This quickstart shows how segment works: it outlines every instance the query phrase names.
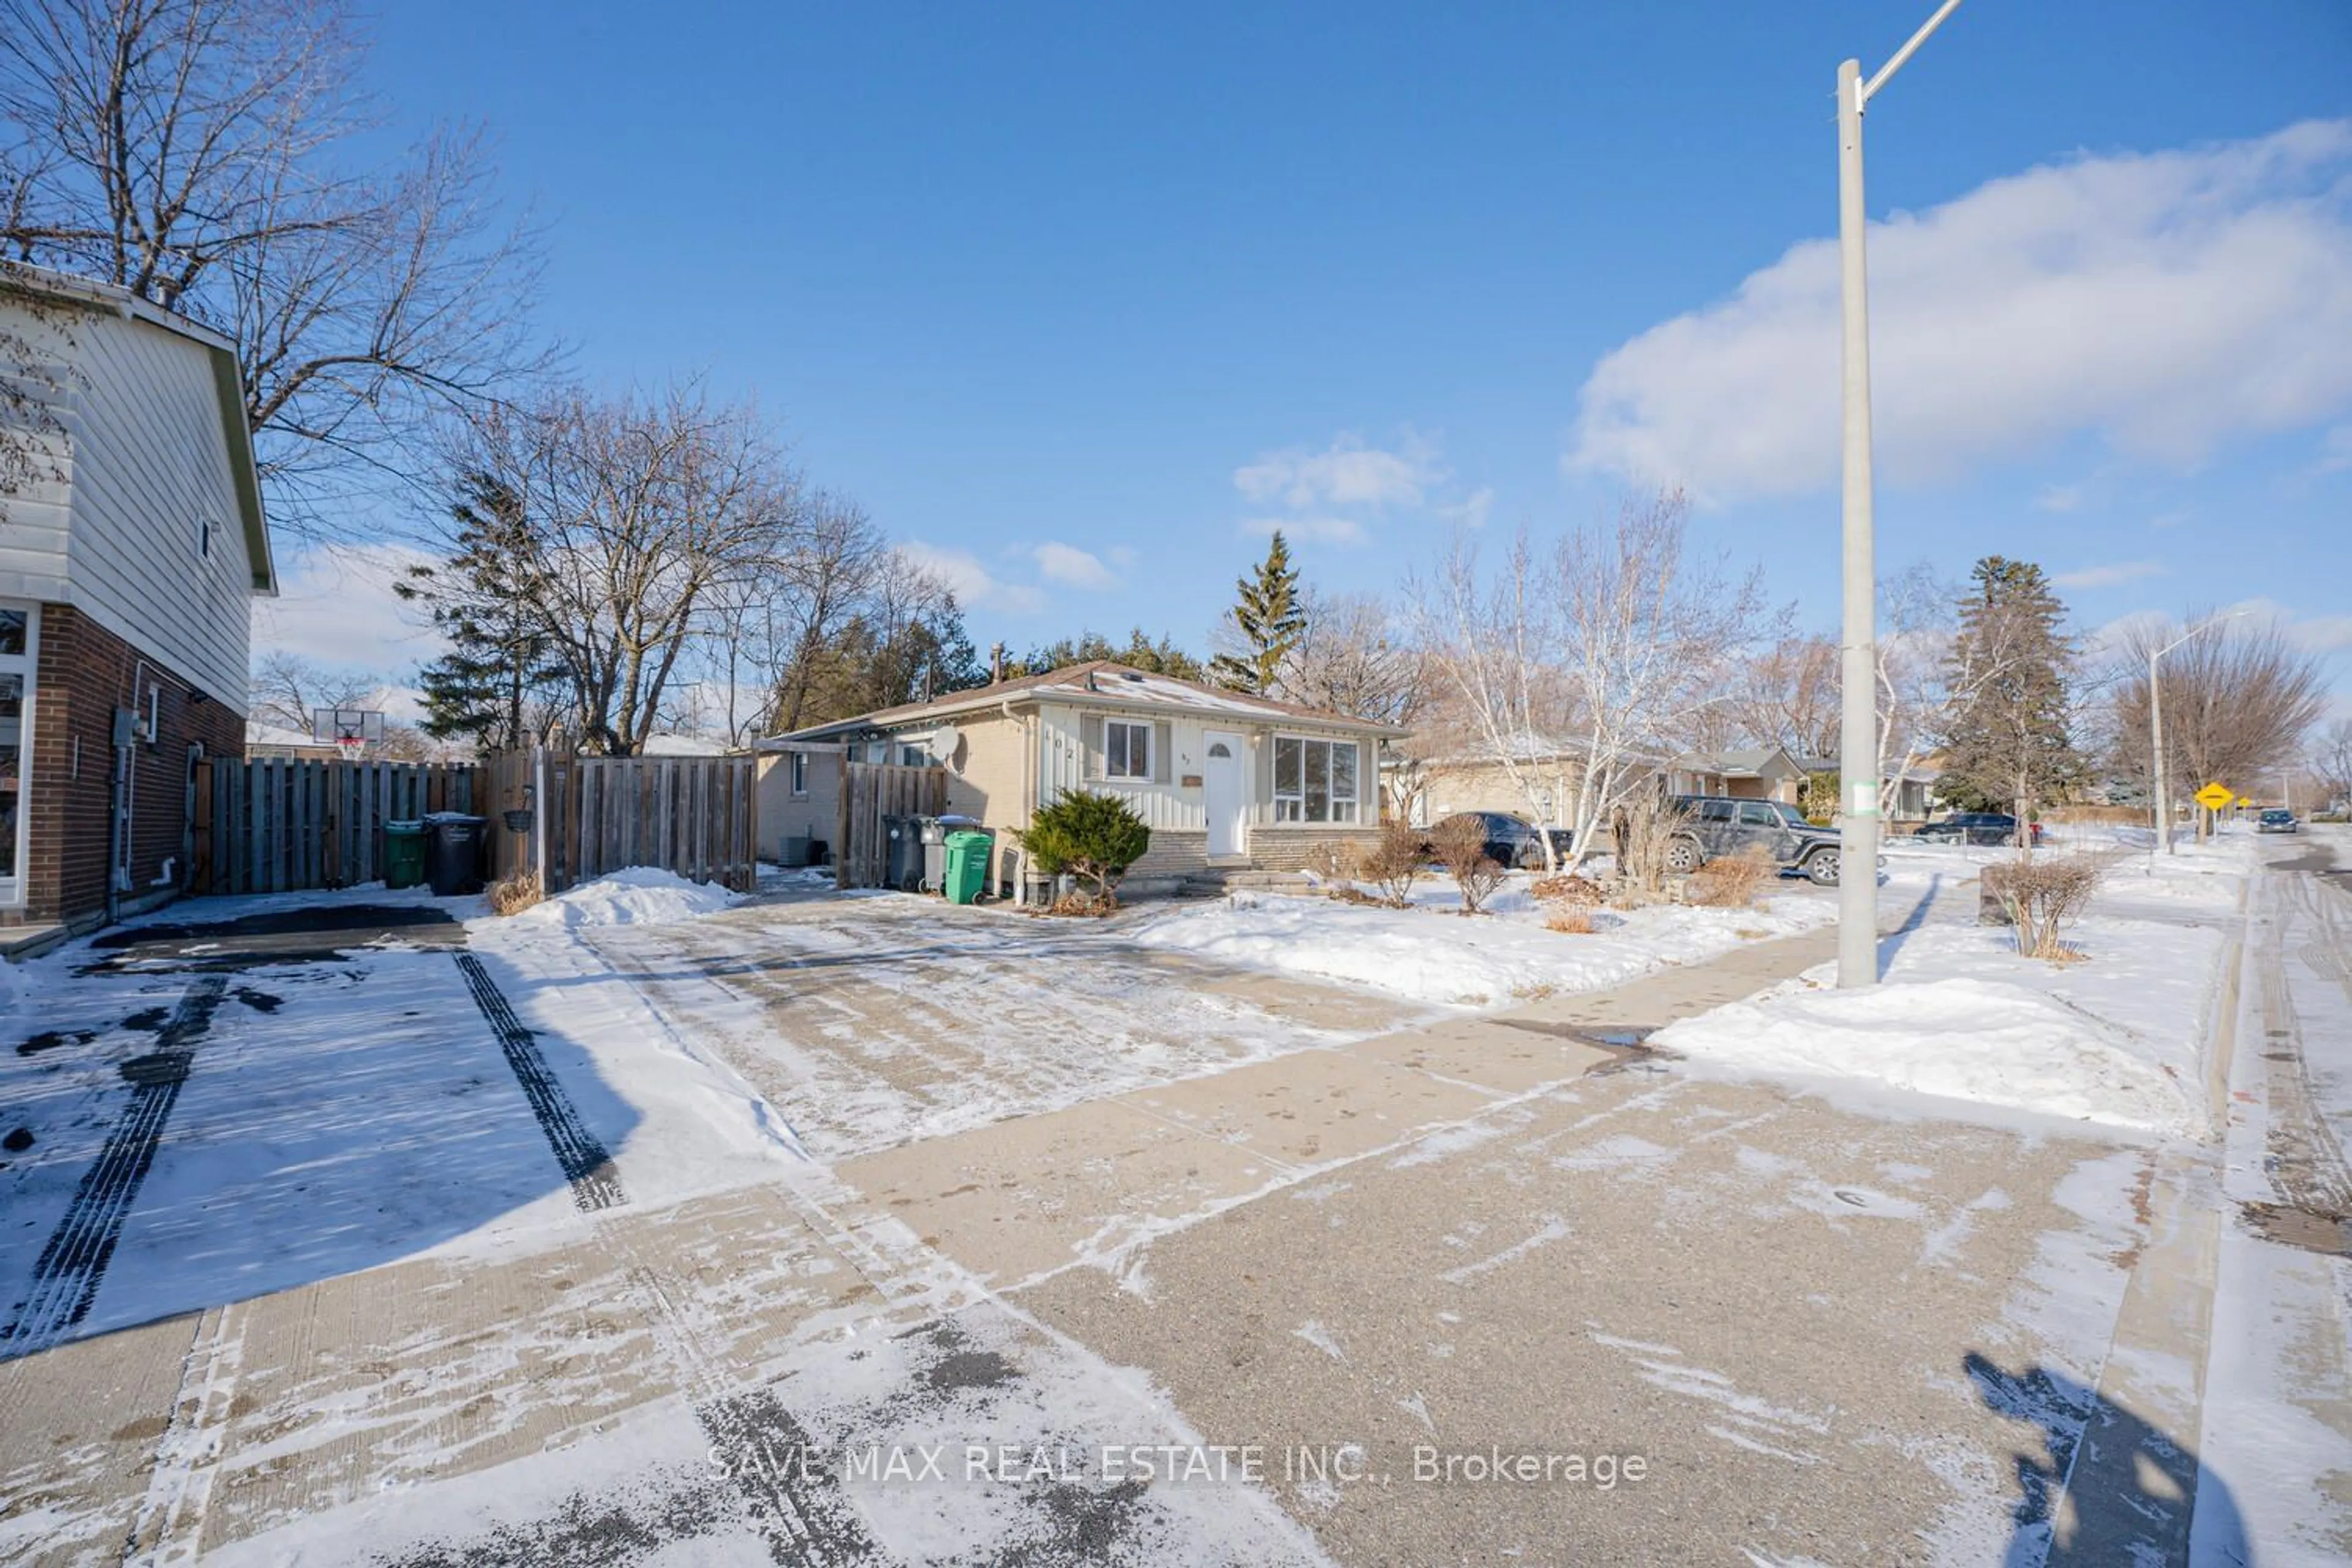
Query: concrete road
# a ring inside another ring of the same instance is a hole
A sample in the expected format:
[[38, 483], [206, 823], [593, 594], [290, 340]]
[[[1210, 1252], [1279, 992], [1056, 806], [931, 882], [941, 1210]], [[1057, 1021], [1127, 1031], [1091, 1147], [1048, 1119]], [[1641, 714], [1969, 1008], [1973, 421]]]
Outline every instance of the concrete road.
[[[1748, 945], [1711, 963], [1500, 1015], [1433, 1020], [1308, 984], [1120, 955], [1115, 941], [1036, 937], [1034, 970], [988, 942], [834, 906], [699, 921], [681, 942], [629, 931], [597, 938], [667, 1024], [709, 1041], [751, 1082], [806, 1100], [822, 1161], [800, 1176], [655, 1211], [583, 1212], [566, 1236], [513, 1256], [420, 1258], [0, 1363], [0, 1557], [28, 1561], [528, 1563], [748, 1562], [1933, 1563], [2177, 1560], [2199, 1471], [2197, 1381], [2160, 1375], [2200, 1343], [2219, 1202], [2194, 1156], [2053, 1126], [1975, 1123], [1918, 1100], [1835, 1103], [1768, 1084], [1696, 1079], [1638, 1047], [1643, 1033], [1830, 957], [1828, 934]], [[844, 1449], [881, 1436], [897, 1444], [1051, 1446], [1059, 1471], [893, 1479], [843, 1470]], [[1055, 1033], [1109, 1017], [1165, 1047], [1171, 1070], [1145, 1078], [1072, 1051]], [[954, 1037], [965, 1007], [1041, 1008], [1023, 1050], [976, 1053]], [[1136, 1479], [1136, 1447], [1255, 1461], [1242, 1475]], [[2100, 1506], [2084, 1508], [2067, 1481], [2093, 1474]]]

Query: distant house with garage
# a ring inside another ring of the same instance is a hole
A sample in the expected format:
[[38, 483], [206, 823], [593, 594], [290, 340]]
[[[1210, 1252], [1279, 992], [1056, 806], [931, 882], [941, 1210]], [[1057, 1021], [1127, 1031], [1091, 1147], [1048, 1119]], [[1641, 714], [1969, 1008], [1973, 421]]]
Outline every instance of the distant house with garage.
[[1314, 865], [1335, 846], [1375, 837], [1380, 821], [1378, 749], [1403, 732], [1387, 725], [1204, 686], [1099, 660], [804, 729], [761, 742], [758, 811], [763, 853], [779, 854], [788, 842], [833, 846], [840, 839], [844, 776], [848, 763], [940, 767], [946, 773], [946, 809], [996, 830], [1003, 848], [1039, 805], [1079, 788], [1124, 797], [1153, 829], [1150, 853], [1129, 875], [1145, 881], [1222, 869], [1289, 870]]
[[1808, 771], [1795, 757], [1779, 746], [1707, 752], [1693, 751], [1677, 756], [1665, 765], [1670, 793], [1676, 795], [1766, 800], [1795, 805]]
[[235, 346], [226, 337], [110, 287], [39, 268], [0, 265], [0, 372], [17, 395], [1, 401], [0, 492], [0, 949], [21, 949], [165, 900], [188, 883], [195, 762], [242, 753], [247, 715], [250, 600], [276, 589]]

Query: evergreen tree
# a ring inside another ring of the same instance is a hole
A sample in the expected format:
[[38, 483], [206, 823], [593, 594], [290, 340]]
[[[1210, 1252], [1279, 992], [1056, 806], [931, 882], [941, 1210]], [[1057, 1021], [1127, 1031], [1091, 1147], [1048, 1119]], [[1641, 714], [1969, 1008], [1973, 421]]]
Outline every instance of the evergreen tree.
[[[1972, 589], [1960, 605], [1960, 628], [1951, 655], [1955, 684], [1969, 690], [1946, 738], [1946, 765], [1938, 794], [1967, 807], [2006, 806], [2022, 822], [2031, 821], [2038, 805], [2081, 780], [2084, 764], [2069, 731], [2069, 696], [2076, 645], [2063, 630], [2064, 609], [2038, 565], [1991, 555], [1978, 561], [1970, 574]], [[2030, 847], [2030, 835], [2021, 834], [2021, 847]]]
[[478, 472], [467, 476], [450, 514], [457, 525], [452, 557], [438, 566], [412, 568], [409, 581], [394, 585], [400, 598], [425, 604], [450, 649], [419, 671], [426, 712], [420, 727], [435, 739], [468, 741], [486, 750], [519, 748], [538, 739], [530, 709], [568, 674], [547, 626], [536, 542], [520, 498], [492, 476]]
[[1284, 660], [1303, 637], [1307, 623], [1297, 570], [1291, 563], [1285, 537], [1278, 529], [1273, 534], [1267, 556], [1253, 576], [1237, 581], [1238, 599], [1230, 617], [1242, 647], [1238, 652], [1220, 653], [1213, 662], [1211, 676], [1219, 686], [1255, 695], [1265, 695], [1275, 689]]
[[1113, 644], [1108, 637], [1090, 629], [1035, 649], [1007, 666], [1008, 678], [1040, 675], [1076, 664], [1109, 660], [1143, 671], [1199, 682], [1208, 678], [1204, 667], [1166, 636], [1152, 640], [1140, 627], [1135, 627], [1124, 648]]

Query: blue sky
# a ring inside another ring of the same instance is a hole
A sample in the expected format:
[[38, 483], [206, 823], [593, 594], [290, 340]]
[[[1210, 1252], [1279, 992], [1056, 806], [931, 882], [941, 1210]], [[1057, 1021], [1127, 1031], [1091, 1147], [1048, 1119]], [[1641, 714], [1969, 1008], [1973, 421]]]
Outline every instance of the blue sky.
[[[506, 185], [549, 226], [541, 327], [572, 343], [579, 374], [614, 387], [700, 370], [722, 391], [757, 394], [815, 480], [857, 496], [889, 531], [961, 582], [982, 644], [1141, 625], [1197, 646], [1277, 520], [1318, 586], [1388, 594], [1461, 522], [1549, 531], [1600, 517], [1629, 485], [1679, 479], [1701, 495], [1700, 525], [1826, 627], [1835, 593], [1833, 269], [1833, 77], [1843, 55], [1881, 61], [1932, 7], [1918, 4], [1429, 6], [639, 6], [404, 1], [379, 17], [370, 70], [396, 124], [476, 118], [499, 137]], [[1878, 368], [1881, 565], [2022, 554], [2060, 574], [2082, 622], [2257, 598], [2280, 605], [2314, 646], [2352, 647], [2352, 7], [2336, 0], [2050, 5], [1969, 0], [1872, 108], [1867, 141]], [[300, 572], [278, 618], [284, 641], [307, 641]]]

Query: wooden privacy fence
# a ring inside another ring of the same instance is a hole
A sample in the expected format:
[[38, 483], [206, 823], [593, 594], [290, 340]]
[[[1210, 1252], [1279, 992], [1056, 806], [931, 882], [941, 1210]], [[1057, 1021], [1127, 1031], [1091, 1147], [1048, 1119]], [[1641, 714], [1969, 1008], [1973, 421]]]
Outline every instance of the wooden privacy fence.
[[884, 818], [892, 816], [939, 816], [946, 810], [948, 771], [940, 766], [907, 766], [845, 763], [835, 848], [835, 886], [843, 889], [888, 886], [889, 845]]
[[500, 880], [536, 870], [545, 892], [555, 893], [625, 867], [651, 867], [747, 892], [756, 885], [757, 826], [753, 758], [745, 756], [621, 758], [582, 756], [547, 747], [494, 754], [486, 764], [485, 812], [491, 819], [490, 874]]
[[191, 890], [198, 893], [243, 894], [339, 888], [378, 880], [384, 875], [383, 826], [386, 821], [414, 820], [434, 811], [473, 812], [481, 791], [482, 771], [473, 764], [216, 758], [197, 764]]

